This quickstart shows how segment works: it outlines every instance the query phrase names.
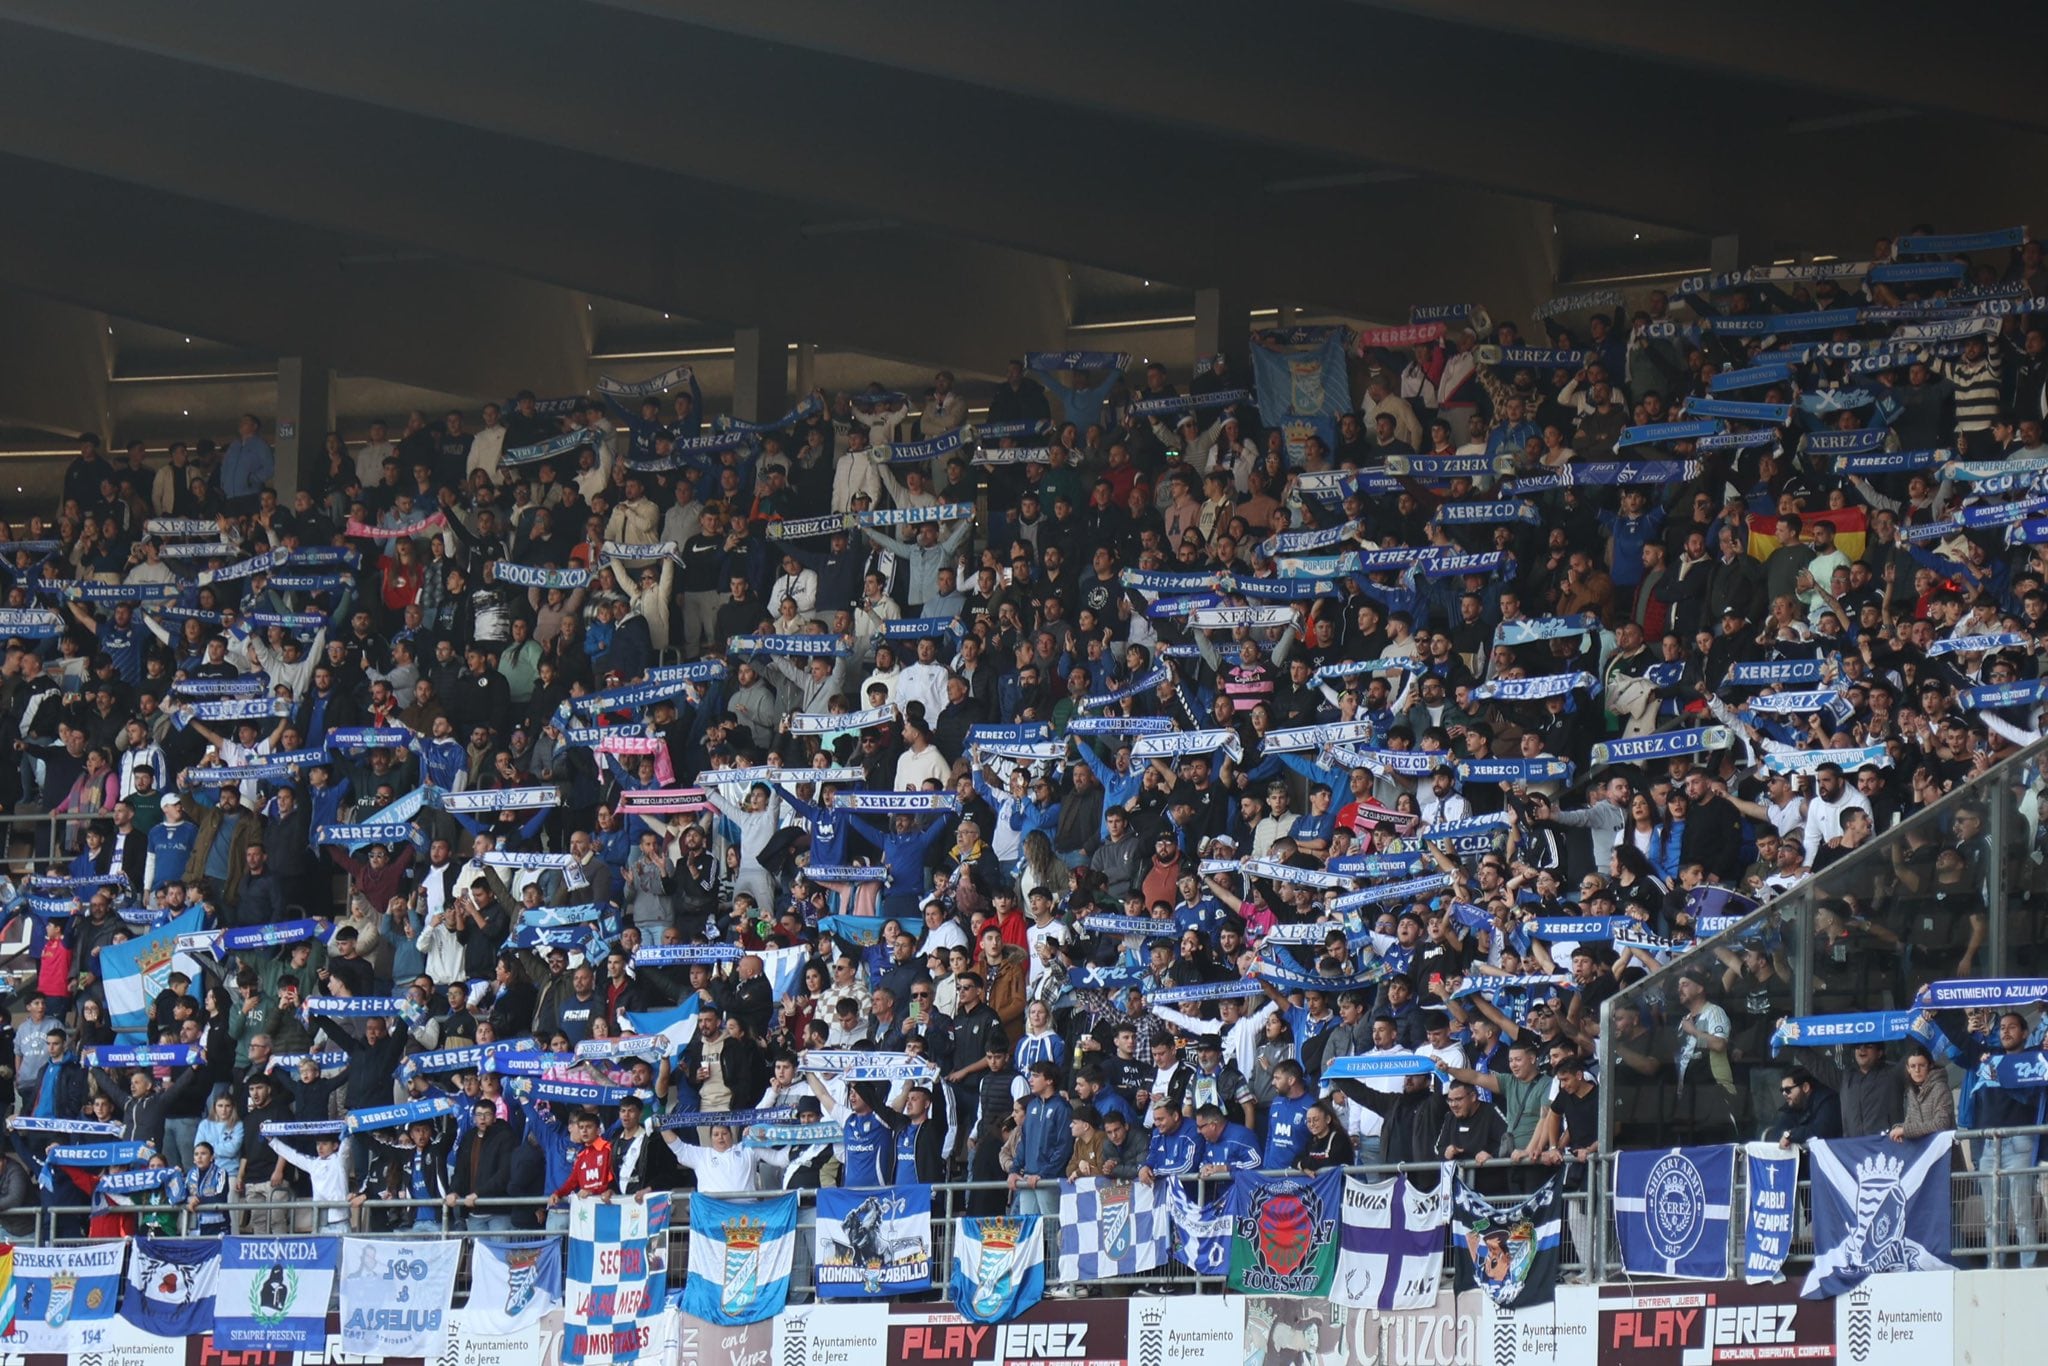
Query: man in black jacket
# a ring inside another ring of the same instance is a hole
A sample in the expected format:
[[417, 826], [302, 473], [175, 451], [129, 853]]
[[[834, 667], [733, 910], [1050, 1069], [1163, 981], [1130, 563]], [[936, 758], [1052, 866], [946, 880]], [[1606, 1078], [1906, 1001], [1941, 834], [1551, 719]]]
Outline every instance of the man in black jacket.
[[[198, 1083], [203, 1074], [196, 1065], [173, 1069], [176, 1075], [159, 1088], [148, 1069], [137, 1069], [128, 1077], [127, 1098], [121, 1109], [122, 1138], [146, 1143], [160, 1153], [165, 1148], [165, 1125], [175, 1101]], [[94, 1070], [106, 1094], [118, 1096], [121, 1088], [116, 1085], [111, 1074], [102, 1069]]]
[[1815, 1138], [1839, 1138], [1843, 1136], [1842, 1115], [1838, 1093], [1824, 1085], [1805, 1067], [1795, 1067], [1780, 1080], [1780, 1091], [1783, 1101], [1777, 1116], [1763, 1132], [1764, 1139], [1776, 1138], [1782, 1149], [1804, 1144]]
[[[473, 1231], [510, 1231], [513, 1227], [511, 1210], [504, 1208], [478, 1208], [478, 1202], [503, 1198], [509, 1193], [515, 1137], [509, 1126], [499, 1121], [494, 1103], [481, 1098], [473, 1104], [473, 1125], [456, 1152], [454, 1168], [444, 1203], [451, 1209], [458, 1209], [464, 1226]], [[637, 1098], [627, 1097], [627, 1102], [638, 1104]]]
[[1684, 780], [1689, 804], [1681, 844], [1681, 863], [1701, 863], [1709, 875], [1725, 886], [1737, 886], [1742, 872], [1741, 847], [1741, 816], [1732, 802], [1719, 791], [1704, 771], [1696, 769]]
[[349, 1110], [367, 1109], [391, 1103], [392, 1082], [404, 1057], [405, 1043], [403, 1036], [393, 1033], [387, 1020], [381, 1016], [370, 1016], [364, 1020], [364, 1036], [359, 1039], [346, 1028], [343, 1022], [326, 1016], [316, 1016], [312, 1022], [333, 1041], [335, 1046], [349, 1054], [345, 1102]]
[[627, 1095], [620, 1100], [618, 1128], [610, 1135], [618, 1194], [631, 1195], [650, 1190], [672, 1190], [684, 1184], [683, 1169], [661, 1135], [644, 1124], [644, 1102], [636, 1095]]
[[287, 918], [284, 913], [284, 893], [279, 881], [269, 870], [267, 853], [261, 844], [252, 844], [243, 851], [245, 871], [239, 885], [233, 912], [226, 920], [228, 928], [246, 928], [281, 923]]

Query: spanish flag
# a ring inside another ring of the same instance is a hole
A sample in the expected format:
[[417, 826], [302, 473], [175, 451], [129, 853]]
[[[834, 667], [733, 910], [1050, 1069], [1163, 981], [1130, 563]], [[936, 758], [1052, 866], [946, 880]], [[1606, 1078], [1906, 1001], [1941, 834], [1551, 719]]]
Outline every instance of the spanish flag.
[[[1811, 544], [1813, 523], [1824, 520], [1833, 527], [1835, 547], [1850, 561], [1860, 560], [1864, 552], [1868, 527], [1866, 510], [1859, 507], [1800, 512], [1803, 528], [1802, 540]], [[1749, 538], [1747, 554], [1760, 561], [1766, 559], [1781, 545], [1776, 537], [1777, 517], [1752, 515], [1748, 519]]]

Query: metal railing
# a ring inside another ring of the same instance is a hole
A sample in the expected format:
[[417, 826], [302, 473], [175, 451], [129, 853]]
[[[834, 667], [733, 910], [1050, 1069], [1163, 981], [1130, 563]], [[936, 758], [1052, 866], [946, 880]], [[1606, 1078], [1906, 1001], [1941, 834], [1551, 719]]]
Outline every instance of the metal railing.
[[[1718, 1130], [1728, 1120], [1750, 1133], [1774, 1111], [1776, 1078], [1791, 1064], [1747, 1056], [1730, 1069], [1730, 1084], [1680, 1084], [1667, 1063], [1651, 1079], [1624, 1081], [1629, 1069], [1617, 1062], [1616, 1013], [1633, 1009], [1650, 1030], [1676, 1027], [1679, 978], [1707, 967], [1718, 977], [1728, 964], [1721, 956], [1748, 942], [1769, 942], [1781, 969], [1789, 969], [1789, 1016], [1894, 1009], [1907, 1005], [1917, 984], [1942, 978], [2003, 975], [2021, 952], [2030, 958], [2041, 944], [2038, 907], [2017, 897], [2036, 890], [2047, 870], [2031, 860], [2021, 802], [2040, 784], [2048, 738], [2003, 760], [1719, 932], [1622, 988], [1602, 1004], [1599, 1028], [1601, 1147], [1609, 1152], [1633, 1137], [1684, 1142], [1697, 1130]], [[1981, 857], [1970, 875], [1987, 911], [1983, 940], [1965, 965], [1961, 952], [1938, 951], [1907, 925], [1905, 935], [1883, 922], [1905, 906], [1896, 858], [1942, 843], [1966, 808], [1982, 815]], [[1868, 918], [1844, 921], [1840, 906]]]
[[[511, 1216], [509, 1229], [466, 1226], [469, 1209], [386, 1198], [355, 1202], [233, 1200], [203, 1209], [213, 1219], [225, 1215], [233, 1232], [368, 1236], [516, 1239], [561, 1233], [568, 1226], [565, 1207], [549, 1223], [543, 1198], [478, 1199], [476, 1212]], [[2039, 1213], [2048, 1163], [2011, 1171], [1997, 1167], [1993, 1143], [1991, 1165], [1953, 1171], [1950, 1181], [1955, 1260], [1966, 1267], [2033, 1258], [2047, 1249], [2048, 1220]], [[1605, 1282], [1625, 1275], [1614, 1247], [1613, 1154], [1598, 1154], [1581, 1164], [1579, 1188], [1567, 1190], [1559, 1275], [1567, 1281]], [[183, 1206], [145, 1204], [119, 1207], [49, 1206], [0, 1216], [20, 1241], [42, 1246], [95, 1241], [82, 1227], [91, 1215], [121, 1214], [162, 1235], [206, 1236]], [[897, 1297], [908, 1302], [941, 1300], [963, 1218], [1007, 1210], [1011, 1194], [1002, 1182], [949, 1182], [933, 1184], [932, 1291]], [[1195, 1270], [1178, 1260], [1178, 1239], [1168, 1260], [1157, 1268], [1096, 1286], [1120, 1293], [1221, 1294], [1226, 1278]], [[1555, 1170], [1539, 1164], [1492, 1161], [1483, 1166], [1454, 1163], [1463, 1178], [1516, 1188], [1486, 1196], [1498, 1206], [1513, 1205]], [[800, 1189], [791, 1284], [792, 1303], [815, 1298], [812, 1268], [817, 1192]], [[1797, 1183], [1794, 1238], [1785, 1271], [1792, 1275], [1812, 1259], [1810, 1181]], [[666, 1252], [676, 1284], [688, 1262], [688, 1192], [677, 1192]], [[1744, 1164], [1737, 1162], [1728, 1247], [1731, 1276], [1743, 1261]], [[1958, 1163], [1966, 1162], [1984, 1140], [2048, 1134], [2048, 1125], [2024, 1129], [1963, 1131], [1957, 1134]], [[1347, 1166], [1345, 1174], [1379, 1181], [1397, 1174], [1438, 1176], [1440, 1163]], [[1223, 1190], [1229, 1177], [1189, 1178], [1201, 1203]], [[1057, 1285], [1058, 1238], [1049, 1226], [1045, 1254], [1047, 1284]], [[467, 1293], [471, 1253], [466, 1247], [458, 1268], [457, 1291]], [[776, 1191], [723, 1192], [718, 1198], [740, 1201], [772, 1197]], [[2029, 1219], [2013, 1219], [2018, 1199], [2026, 1199]], [[1455, 1274], [1447, 1260], [1444, 1285]]]

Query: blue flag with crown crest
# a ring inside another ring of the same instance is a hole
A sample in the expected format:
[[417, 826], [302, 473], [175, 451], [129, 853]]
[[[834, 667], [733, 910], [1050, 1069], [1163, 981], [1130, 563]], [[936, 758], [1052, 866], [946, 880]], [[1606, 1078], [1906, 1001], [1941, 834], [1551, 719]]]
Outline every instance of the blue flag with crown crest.
[[962, 1217], [956, 1234], [954, 1263], [948, 1291], [955, 1311], [973, 1323], [1001, 1323], [1017, 1318], [1042, 1299], [1044, 1288], [1043, 1240], [1040, 1215], [986, 1218]]

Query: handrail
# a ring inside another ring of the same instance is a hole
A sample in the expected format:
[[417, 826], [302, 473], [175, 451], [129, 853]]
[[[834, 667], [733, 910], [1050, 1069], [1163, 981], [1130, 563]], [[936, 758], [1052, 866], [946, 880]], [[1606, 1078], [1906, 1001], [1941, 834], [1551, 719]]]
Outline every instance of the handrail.
[[[1809, 902], [1818, 878], [1835, 879], [1845, 871], [1855, 871], [1879, 857], [1889, 857], [1890, 849], [1910, 831], [1944, 823], [1956, 810], [1999, 783], [2020, 767], [2048, 755], [2048, 737], [2044, 737], [1986, 770], [1817, 873], [1812, 873], [1781, 895], [1761, 905], [1729, 927], [1695, 945], [1647, 975], [1623, 987], [1600, 1005], [1599, 1048], [1603, 1083], [1609, 1079], [1604, 1062], [1612, 1055], [1614, 1008], [1633, 1003], [1647, 993], [1670, 987], [1678, 978], [1718, 951], [1732, 947], [1768, 921], [1783, 921], [1787, 912], [1811, 911]], [[1603, 1151], [1614, 1150], [1615, 1087], [1605, 1084], [1600, 1087], [1600, 1140]]]

